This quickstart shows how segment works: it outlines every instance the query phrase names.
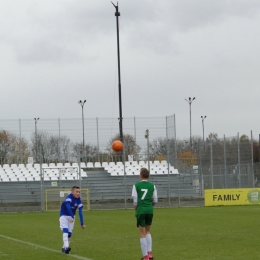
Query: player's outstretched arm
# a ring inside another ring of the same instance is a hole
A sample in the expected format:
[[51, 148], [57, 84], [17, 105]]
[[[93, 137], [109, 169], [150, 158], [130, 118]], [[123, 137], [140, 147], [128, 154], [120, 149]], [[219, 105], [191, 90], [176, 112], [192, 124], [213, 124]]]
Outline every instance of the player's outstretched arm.
[[81, 228], [84, 229], [87, 227], [84, 225], [83, 211], [82, 209], [84, 208], [82, 207], [80, 207], [79, 209], [79, 213]]

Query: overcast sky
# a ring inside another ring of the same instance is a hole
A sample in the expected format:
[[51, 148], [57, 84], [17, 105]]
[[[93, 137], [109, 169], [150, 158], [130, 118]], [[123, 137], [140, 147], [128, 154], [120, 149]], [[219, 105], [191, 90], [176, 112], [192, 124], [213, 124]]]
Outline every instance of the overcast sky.
[[[192, 134], [202, 136], [202, 127], [201, 116], [206, 115], [205, 124], [205, 135], [214, 132], [221, 136], [232, 136], [238, 133], [250, 135], [250, 129], [256, 139], [260, 131], [260, 121], [259, 117], [260, 105], [260, 0], [255, 0], [141, 0], [119, 0], [120, 18], [120, 41], [123, 117], [152, 117], [176, 115], [178, 138], [189, 138], [189, 105], [184, 99], [196, 97], [192, 104]], [[85, 117], [93, 118], [119, 117], [117, 67], [116, 22], [115, 9], [109, 0], [44, 0], [0, 0], [0, 89], [0, 119], [61, 118], [81, 118], [81, 108], [77, 101], [86, 99]]]

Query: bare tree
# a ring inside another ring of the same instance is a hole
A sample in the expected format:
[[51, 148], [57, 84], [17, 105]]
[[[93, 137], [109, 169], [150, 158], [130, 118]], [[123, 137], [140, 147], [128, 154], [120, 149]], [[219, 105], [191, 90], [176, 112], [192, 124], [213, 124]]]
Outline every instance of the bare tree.
[[33, 133], [31, 137], [31, 142], [32, 144], [31, 149], [33, 156], [37, 162], [57, 162], [62, 160], [62, 159], [67, 161], [69, 157], [72, 145], [70, 140], [69, 138], [65, 136], [61, 136], [53, 135], [45, 131], [37, 131], [37, 136]]
[[[176, 140], [173, 138], [167, 140], [166, 136], [165, 138], [157, 138], [150, 142], [149, 147], [149, 159], [152, 160], [159, 160], [159, 161], [163, 160], [167, 160], [168, 156], [171, 162], [173, 161], [180, 150], [184, 149], [183, 142], [184, 141]], [[147, 149], [146, 152], [147, 154]]]
[[95, 161], [98, 156], [99, 152], [98, 148], [99, 147], [88, 144], [86, 144], [84, 148], [83, 145], [83, 143], [75, 143], [73, 146], [73, 150], [75, 154], [80, 155], [82, 161]]
[[14, 135], [7, 131], [3, 130], [1, 131], [0, 132], [0, 156], [2, 163], [3, 163], [7, 162], [8, 158], [8, 153], [10, 153], [13, 139], [14, 139]]
[[15, 163], [22, 163], [26, 164], [30, 155], [30, 149], [29, 144], [27, 140], [21, 137], [21, 138], [16, 136], [14, 140], [14, 142], [12, 142], [12, 147], [11, 152], [9, 156], [9, 161]]
[[[149, 160], [167, 159], [167, 147], [169, 146], [167, 143], [167, 138], [158, 138], [149, 143]], [[146, 148], [146, 153], [148, 153], [147, 149]]]
[[28, 160], [27, 159], [30, 154], [28, 142], [23, 138], [18, 137], [14, 134], [8, 131], [3, 130], [1, 131], [0, 132], [0, 159], [2, 163], [24, 163]]

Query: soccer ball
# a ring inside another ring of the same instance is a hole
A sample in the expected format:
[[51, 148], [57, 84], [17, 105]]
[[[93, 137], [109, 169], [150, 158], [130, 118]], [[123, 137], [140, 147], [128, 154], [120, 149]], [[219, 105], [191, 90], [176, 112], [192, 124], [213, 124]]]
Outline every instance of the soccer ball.
[[123, 147], [124, 147], [123, 143], [119, 140], [115, 140], [112, 144], [112, 149], [116, 152], [122, 151]]

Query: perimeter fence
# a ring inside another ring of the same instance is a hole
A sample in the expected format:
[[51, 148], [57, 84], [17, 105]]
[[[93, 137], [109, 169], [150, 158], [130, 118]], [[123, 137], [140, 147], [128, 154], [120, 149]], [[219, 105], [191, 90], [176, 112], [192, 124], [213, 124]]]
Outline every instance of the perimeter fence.
[[[199, 184], [201, 192], [204, 188], [218, 188], [253, 187], [258, 185], [259, 173], [259, 167], [254, 161], [255, 155], [253, 135], [243, 136], [236, 135], [231, 137], [224, 137], [220, 138], [216, 135], [209, 136], [205, 141], [201, 138], [193, 139], [190, 145], [184, 140], [179, 140], [176, 135], [175, 115], [165, 117], [134, 118], [124, 118], [123, 131], [125, 136], [131, 139], [126, 138], [124, 160], [145, 161], [149, 162], [166, 160], [171, 165], [178, 169], [179, 173], [187, 175], [192, 182]], [[122, 154], [115, 153], [111, 149], [111, 140], [117, 136], [120, 122], [114, 118], [87, 118], [83, 119], [70, 119], [0, 120], [0, 133], [7, 131], [15, 142], [8, 146], [6, 140], [0, 135], [0, 164], [28, 164], [28, 157], [39, 163], [56, 163], [91, 162], [117, 162], [123, 160]], [[147, 129], [149, 132], [149, 139], [144, 138]]]
[[[72, 119], [62, 119], [47, 119], [31, 120], [25, 119], [13, 120], [0, 120], [0, 131], [4, 130], [14, 135], [17, 144], [22, 144], [14, 150], [10, 150], [5, 153], [3, 143], [0, 150], [0, 164], [9, 163], [27, 163], [28, 156], [34, 157], [34, 162], [40, 162], [41, 158], [45, 163], [54, 162], [72, 162], [77, 160], [78, 154], [78, 149], [81, 154], [81, 160], [86, 162], [105, 161], [110, 161], [117, 160], [117, 154], [113, 153], [110, 148], [111, 140], [117, 136], [119, 132], [119, 123], [117, 119], [113, 118], [96, 118]], [[123, 127], [124, 134], [131, 137], [130, 149], [127, 154], [133, 154], [136, 158], [137, 154], [142, 158], [145, 159], [143, 156], [147, 153], [146, 139], [144, 137], [146, 129], [149, 129], [150, 136], [150, 140], [166, 139], [166, 129], [167, 121], [175, 116], [169, 117], [156, 117], [144, 118], [138, 117], [128, 118], [124, 118]], [[84, 133], [83, 130], [83, 121], [84, 123]]]

